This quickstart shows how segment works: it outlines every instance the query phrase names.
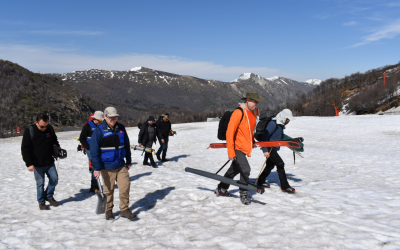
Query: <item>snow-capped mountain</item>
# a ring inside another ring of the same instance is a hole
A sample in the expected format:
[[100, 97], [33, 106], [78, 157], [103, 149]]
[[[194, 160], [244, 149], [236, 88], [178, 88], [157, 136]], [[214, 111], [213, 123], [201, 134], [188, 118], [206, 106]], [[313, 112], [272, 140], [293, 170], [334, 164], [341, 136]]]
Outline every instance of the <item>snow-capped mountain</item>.
[[52, 75], [59, 77], [67, 83], [73, 85], [77, 89], [90, 96], [95, 96], [97, 100], [108, 103], [117, 103], [122, 106], [135, 109], [146, 110], [169, 108], [184, 109], [195, 111], [213, 110], [221, 108], [228, 109], [236, 106], [239, 100], [249, 91], [257, 91], [266, 101], [259, 106], [262, 108], [267, 106], [272, 107], [282, 104], [289, 98], [293, 97], [299, 92], [309, 91], [314, 87], [306, 83], [301, 83], [287, 78], [279, 77], [275, 79], [271, 79], [264, 78], [252, 73], [245, 73], [235, 80], [231, 82], [224, 82], [213, 80], [207, 80], [190, 76], [175, 74], [143, 67], [134, 67], [127, 71], [103, 70], [95, 69], [84, 71], [77, 71], [69, 73], [53, 74]]
[[319, 79], [309, 79], [304, 82], [311, 84], [312, 85], [321, 85], [319, 84], [323, 81]]
[[282, 103], [291, 98], [295, 97], [297, 93], [302, 92], [307, 92], [313, 89], [316, 85], [312, 84], [308, 82], [300, 82], [287, 78], [276, 76], [269, 78], [265, 78], [260, 76], [253, 73], [243, 73], [236, 79], [231, 82], [234, 83], [245, 83], [247, 84], [252, 83], [260, 85], [266, 92], [266, 97], [273, 101], [275, 103]]

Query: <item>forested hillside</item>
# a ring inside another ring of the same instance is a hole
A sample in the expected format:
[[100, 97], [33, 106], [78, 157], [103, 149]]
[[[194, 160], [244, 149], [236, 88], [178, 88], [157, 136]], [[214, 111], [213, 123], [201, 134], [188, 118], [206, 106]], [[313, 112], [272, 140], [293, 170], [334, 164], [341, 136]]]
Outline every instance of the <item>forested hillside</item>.
[[14, 63], [8, 61], [0, 60], [0, 136], [13, 131], [14, 126], [20, 126], [24, 127], [33, 122], [37, 114], [41, 112], [48, 113], [50, 116], [51, 122], [55, 127], [80, 125], [87, 120], [88, 115], [100, 104], [86, 99], [72, 87], [56, 77], [43, 75], [34, 73]]
[[[370, 114], [375, 113], [381, 110], [384, 111], [392, 107], [396, 106], [400, 103], [400, 99], [398, 95], [398, 90], [400, 79], [400, 64], [388, 65], [375, 69], [369, 70], [364, 73], [358, 72], [340, 79], [338, 78], [331, 78], [324, 81], [318, 86], [308, 93], [299, 94], [297, 98], [293, 100], [288, 100], [285, 105], [280, 106], [277, 110], [281, 109], [285, 107], [294, 111], [295, 115], [302, 116], [335, 116], [335, 111], [334, 104], [340, 110], [346, 111], [348, 113], [353, 112], [356, 114]], [[384, 84], [384, 72], [386, 75], [386, 83]]]

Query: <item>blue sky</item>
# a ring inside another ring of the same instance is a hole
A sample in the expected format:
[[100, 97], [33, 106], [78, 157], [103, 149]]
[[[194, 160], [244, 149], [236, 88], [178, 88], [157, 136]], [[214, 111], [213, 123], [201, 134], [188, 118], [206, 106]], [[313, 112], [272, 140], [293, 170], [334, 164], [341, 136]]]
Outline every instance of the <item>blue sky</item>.
[[12, 61], [35, 72], [67, 72], [92, 69], [125, 70], [139, 66], [143, 66], [159, 70], [216, 80], [231, 81], [247, 71], [264, 77], [281, 76], [300, 81], [315, 78], [324, 80], [333, 77], [339, 77], [400, 62], [400, 1], [394, 1], [287, 0], [277, 1], [268, 0], [238, 1], [233, 0], [137, 1], [34, 1], [4, 1], [0, 10], [0, 58]]

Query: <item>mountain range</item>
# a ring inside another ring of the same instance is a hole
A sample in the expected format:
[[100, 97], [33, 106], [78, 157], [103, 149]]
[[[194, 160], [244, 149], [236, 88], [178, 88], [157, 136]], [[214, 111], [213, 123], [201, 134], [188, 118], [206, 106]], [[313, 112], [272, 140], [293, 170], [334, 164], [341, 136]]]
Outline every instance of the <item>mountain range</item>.
[[102, 70], [96, 69], [66, 73], [56, 73], [50, 74], [61, 79], [68, 84], [73, 86], [80, 92], [108, 105], [119, 106], [138, 111], [145, 111], [161, 109], [182, 109], [196, 112], [208, 110], [223, 109], [233, 109], [241, 98], [249, 91], [257, 91], [266, 101], [260, 104], [260, 108], [271, 108], [284, 103], [287, 99], [294, 98], [300, 93], [308, 92], [316, 86], [316, 81], [300, 82], [281, 77], [265, 78], [252, 73], [245, 73], [231, 82], [225, 82], [213, 80], [208, 80], [186, 75], [181, 75], [152, 69], [144, 67], [136, 67], [126, 71]]

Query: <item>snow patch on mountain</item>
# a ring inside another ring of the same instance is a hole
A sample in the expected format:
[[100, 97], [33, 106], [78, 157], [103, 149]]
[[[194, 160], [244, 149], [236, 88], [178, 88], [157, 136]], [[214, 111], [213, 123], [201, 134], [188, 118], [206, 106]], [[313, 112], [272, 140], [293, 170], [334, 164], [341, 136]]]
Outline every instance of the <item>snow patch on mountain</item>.
[[141, 67], [135, 67], [133, 68], [132, 68], [128, 71], [139, 71], [143, 68]]
[[279, 79], [279, 76], [273, 76], [275, 77], [267, 78], [266, 77], [267, 80], [274, 81]]
[[231, 82], [238, 82], [240, 80], [247, 80], [251, 78], [251, 74], [253, 73], [244, 73], [240, 75], [239, 78], [236, 79]]
[[323, 81], [319, 79], [309, 79], [305, 81], [307, 83], [313, 85], [321, 85], [319, 84]]

